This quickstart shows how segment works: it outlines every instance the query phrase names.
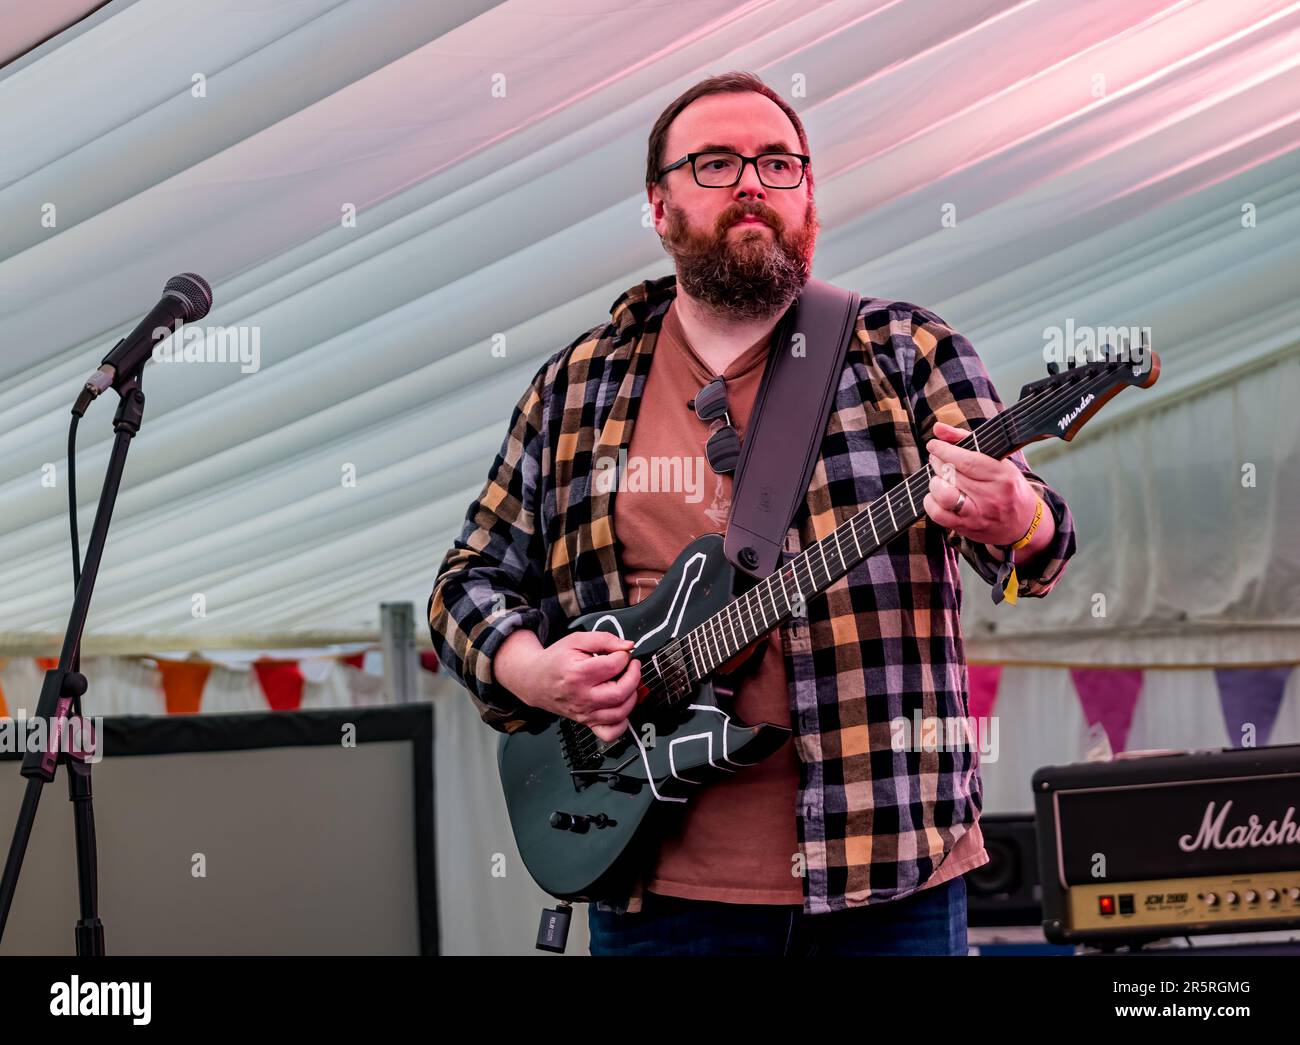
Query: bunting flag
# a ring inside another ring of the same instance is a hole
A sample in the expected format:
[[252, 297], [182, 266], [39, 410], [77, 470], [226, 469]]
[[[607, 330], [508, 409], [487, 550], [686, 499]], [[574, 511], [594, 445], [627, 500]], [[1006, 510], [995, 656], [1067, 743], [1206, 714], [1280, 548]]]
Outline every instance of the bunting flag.
[[968, 669], [968, 714], [975, 722], [976, 742], [981, 743], [984, 724], [993, 715], [1002, 669], [1002, 665], [978, 664], [969, 664]]
[[1141, 670], [1119, 669], [1083, 669], [1071, 668], [1070, 673], [1087, 722], [1091, 725], [1100, 723], [1104, 727], [1113, 752], [1118, 753], [1124, 751], [1133, 718], [1134, 711], [1142, 688], [1143, 674]]
[[305, 679], [296, 660], [277, 660], [265, 658], [253, 662], [252, 666], [257, 675], [259, 683], [272, 709], [278, 711], [295, 710], [300, 707]]
[[1268, 744], [1293, 666], [1277, 667], [1219, 669], [1215, 671], [1220, 703], [1229, 740], [1234, 747], [1260, 747]]
[[[235, 670], [250, 666], [271, 710], [297, 710], [308, 695], [310, 704], [318, 699], [317, 690], [306, 690], [309, 683], [320, 687], [328, 677], [331, 662], [351, 668], [328, 699], [337, 699], [337, 692], [346, 692], [357, 707], [387, 702], [381, 682], [382, 654], [378, 647], [351, 653], [322, 652], [300, 659], [282, 659], [265, 656], [251, 662], [240, 660]], [[1284, 695], [1296, 665], [1275, 667], [1238, 667], [1185, 669], [1199, 675], [1214, 672], [1219, 708], [1229, 741], [1236, 746], [1262, 746], [1273, 743]], [[1144, 674], [1141, 669], [1060, 668], [1069, 673], [1086, 722], [1103, 729], [1113, 752], [1126, 751], [1137, 704], [1142, 695]], [[212, 687], [212, 668], [231, 665], [193, 653], [186, 659], [135, 658], [157, 666], [168, 714], [194, 714], [204, 710], [204, 691]], [[968, 713], [982, 742], [981, 730], [996, 712], [999, 693], [1008, 679], [1001, 664], [973, 663], [967, 666]], [[9, 681], [8, 691], [0, 683], [0, 718], [9, 717], [8, 696], [20, 701], [31, 683], [28, 664], [43, 672], [58, 667], [56, 657], [30, 657]], [[422, 670], [436, 674], [441, 666], [435, 651], [418, 651]], [[0, 671], [14, 667], [17, 661], [0, 658]]]
[[202, 693], [213, 665], [205, 661], [186, 660], [178, 661], [158, 659], [156, 663], [161, 676], [166, 708], [168, 714], [193, 714], [199, 712], [202, 704]]

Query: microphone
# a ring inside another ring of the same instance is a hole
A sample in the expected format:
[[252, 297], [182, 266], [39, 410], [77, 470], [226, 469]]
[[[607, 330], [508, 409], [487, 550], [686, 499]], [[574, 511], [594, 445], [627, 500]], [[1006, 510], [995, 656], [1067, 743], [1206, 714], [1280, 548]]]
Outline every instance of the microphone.
[[123, 385], [152, 355], [155, 345], [171, 336], [178, 321], [184, 324], [200, 320], [208, 314], [212, 304], [212, 294], [209, 284], [198, 274], [184, 273], [168, 279], [161, 299], [135, 328], [115, 345], [103, 359], [100, 366], [87, 380], [73, 409], [74, 414], [81, 416], [89, 402], [111, 387], [120, 393]]

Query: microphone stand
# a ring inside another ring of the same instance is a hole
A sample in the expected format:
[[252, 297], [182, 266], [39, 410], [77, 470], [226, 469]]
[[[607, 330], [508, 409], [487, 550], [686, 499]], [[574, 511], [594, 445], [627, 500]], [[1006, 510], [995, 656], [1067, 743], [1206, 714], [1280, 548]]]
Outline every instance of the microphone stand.
[[[130, 442], [141, 426], [145, 401], [140, 382], [144, 359], [119, 389], [120, 400], [113, 425], [116, 433], [87, 550], [84, 567], [77, 585], [58, 666], [45, 674], [37, 708], [37, 723], [47, 723], [45, 750], [35, 750], [27, 743], [20, 773], [28, 782], [0, 884], [0, 941], [3, 935], [43, 787], [54, 780], [57, 765], [66, 765], [70, 799], [74, 806], [76, 854], [81, 916], [74, 929], [77, 957], [105, 955], [104, 927], [98, 916], [97, 859], [89, 755], [103, 738], [93, 738], [88, 752], [83, 742], [87, 728], [81, 712], [81, 697], [87, 689], [87, 680], [78, 670], [81, 638]], [[84, 394], [72, 411], [80, 418], [90, 397]]]

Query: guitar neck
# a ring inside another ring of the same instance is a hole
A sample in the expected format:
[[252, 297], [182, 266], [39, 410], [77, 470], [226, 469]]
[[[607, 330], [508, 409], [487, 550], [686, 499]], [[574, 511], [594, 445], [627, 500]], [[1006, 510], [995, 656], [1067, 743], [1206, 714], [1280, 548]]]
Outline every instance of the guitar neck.
[[[856, 565], [916, 523], [924, 514], [923, 502], [934, 470], [928, 463], [809, 547], [655, 656], [658, 662], [670, 657], [676, 692], [668, 699], [688, 698], [698, 682], [710, 677], [717, 669], [789, 618], [802, 614], [807, 601], [821, 594]], [[1097, 394], [1088, 381], [1073, 387], [1067, 398], [1052, 389], [1029, 396], [985, 422], [957, 445], [1002, 460], [1030, 441], [1017, 436], [1019, 431], [1032, 431], [1040, 425], [1045, 411], [1065, 412], [1067, 418], [1090, 407]], [[666, 664], [656, 664], [662, 674]]]

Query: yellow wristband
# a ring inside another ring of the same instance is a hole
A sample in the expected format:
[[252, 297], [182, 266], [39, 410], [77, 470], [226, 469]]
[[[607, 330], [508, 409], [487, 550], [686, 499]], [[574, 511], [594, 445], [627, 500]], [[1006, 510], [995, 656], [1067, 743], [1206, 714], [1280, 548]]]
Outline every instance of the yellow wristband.
[[1024, 536], [1018, 541], [1012, 545], [1012, 550], [1018, 550], [1029, 544], [1041, 521], [1043, 515], [1044, 503], [1041, 497], [1038, 497], [1036, 510], [1033, 520]]

